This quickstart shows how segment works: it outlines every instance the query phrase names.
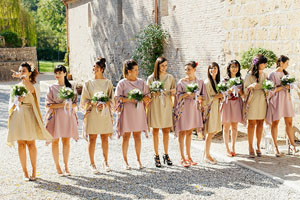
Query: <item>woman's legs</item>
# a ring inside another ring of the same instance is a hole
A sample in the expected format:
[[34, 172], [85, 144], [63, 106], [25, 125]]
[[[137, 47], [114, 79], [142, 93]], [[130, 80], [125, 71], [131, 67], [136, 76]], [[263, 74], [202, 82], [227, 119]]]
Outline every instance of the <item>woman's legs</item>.
[[271, 127], [271, 134], [273, 139], [274, 147], [275, 145], [276, 154], [280, 154], [278, 147], [277, 140], [278, 132], [278, 128], [279, 120], [275, 120], [277, 121], [273, 121]]
[[89, 134], [89, 143], [88, 147], [90, 160], [90, 165], [95, 168], [96, 168], [95, 165], [94, 156], [95, 152], [95, 148], [97, 137], [99, 135], [95, 134]]
[[18, 142], [18, 149], [19, 159], [21, 163], [22, 168], [24, 175], [25, 178], [29, 178], [29, 177], [26, 164], [26, 141], [20, 140], [16, 141]]
[[185, 160], [184, 149], [184, 141], [186, 133], [185, 131], [180, 131], [179, 133], [178, 140], [179, 144], [179, 148], [180, 152], [181, 160]]
[[232, 131], [231, 140], [232, 138], [232, 151], [235, 155], [235, 145], [238, 133], [238, 123], [231, 123]]
[[287, 135], [289, 139], [291, 145], [295, 148], [294, 135], [294, 131], [292, 126], [292, 122], [293, 118], [291, 117], [285, 117], [284, 120], [285, 120], [286, 128]]
[[210, 148], [212, 140], [214, 133], [208, 133], [205, 139], [205, 153], [204, 151], [206, 159], [211, 160], [209, 161], [214, 161], [210, 154]]
[[231, 151], [229, 147], [229, 132], [231, 123], [224, 123], [224, 129], [223, 136], [225, 147], [226, 147], [227, 155], [231, 155]]
[[59, 139], [53, 139], [52, 144], [52, 153], [53, 159], [55, 163], [57, 172], [58, 174], [62, 174], [63, 173], [60, 166], [59, 161]]
[[157, 128], [153, 128], [153, 142], [155, 155], [158, 156], [159, 154], [158, 150], [159, 140], [159, 129]]
[[62, 138], [63, 150], [63, 159], [65, 168], [65, 172], [67, 173], [71, 173], [69, 171], [68, 164], [70, 149], [70, 138]]
[[164, 128], [162, 129], [163, 135], [163, 140], [164, 150], [165, 154], [169, 155], [168, 154], [169, 138], [169, 136], [170, 128]]
[[101, 144], [102, 148], [102, 151], [104, 159], [105, 165], [108, 166], [108, 150], [109, 146], [108, 141], [109, 134], [101, 134], [101, 138], [102, 146]]
[[186, 148], [187, 158], [191, 160], [192, 160], [190, 152], [191, 146], [191, 141], [192, 131], [194, 130], [189, 130], [187, 131], [186, 132], [186, 139], [185, 137]]
[[263, 132], [263, 128], [264, 120], [256, 120], [256, 138], [257, 142], [256, 147], [258, 153], [261, 153], [260, 146], [261, 141]]
[[141, 160], [140, 161], [141, 146], [141, 132], [133, 132], [134, 141], [135, 143], [135, 147], [137, 159], [138, 162], [140, 167], [142, 167]]
[[122, 146], [123, 158], [125, 162], [125, 163], [128, 167], [127, 151], [128, 152], [129, 141], [131, 134], [131, 132], [127, 132], [121, 137], [123, 138], [122, 142]]
[[32, 174], [31, 178], [35, 179], [36, 177], [36, 167], [37, 155], [37, 151], [34, 139], [33, 141], [27, 141], [27, 144], [29, 152], [30, 159], [32, 167]]
[[256, 120], [248, 120], [248, 140], [249, 150], [249, 154], [253, 154], [254, 153], [253, 144], [254, 133], [256, 122]]

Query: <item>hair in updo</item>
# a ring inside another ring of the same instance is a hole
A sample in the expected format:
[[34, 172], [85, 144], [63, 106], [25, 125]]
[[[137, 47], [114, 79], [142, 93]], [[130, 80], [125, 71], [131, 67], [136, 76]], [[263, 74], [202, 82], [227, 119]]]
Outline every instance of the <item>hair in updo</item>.
[[[31, 83], [34, 84], [36, 83], [36, 78], [39, 73], [35, 67], [33, 67], [33, 64], [29, 64], [28, 62], [24, 62], [22, 63], [21, 63], [20, 67], [26, 67], [29, 73], [30, 71], [31, 73], [31, 75], [29, 77]], [[33, 68], [33, 72], [32, 70]]]
[[188, 66], [188, 65], [192, 67], [192, 68], [196, 68], [198, 65], [198, 63], [194, 61], [191, 61], [184, 66]]
[[[284, 63], [290, 59], [286, 56], [282, 55], [277, 59], [276, 64], [278, 69], [279, 66], [280, 68], [280, 62]], [[283, 68], [283, 73], [286, 75], [289, 73], [284, 69]]]
[[106, 68], [106, 59], [101, 57], [98, 57], [96, 62], [95, 65], [97, 67], [101, 68], [103, 71], [104, 72]]
[[128, 74], [128, 71], [133, 69], [135, 65], [136, 66], [138, 65], [137, 62], [131, 59], [129, 60], [125, 60], [123, 64], [123, 77], [126, 78]]

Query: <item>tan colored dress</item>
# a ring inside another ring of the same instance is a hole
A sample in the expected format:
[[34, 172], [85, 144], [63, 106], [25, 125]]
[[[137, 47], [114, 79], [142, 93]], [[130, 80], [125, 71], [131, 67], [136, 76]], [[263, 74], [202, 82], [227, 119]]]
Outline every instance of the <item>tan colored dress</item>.
[[[206, 106], [211, 105], [211, 106], [208, 118], [205, 125], [205, 133], [217, 133], [221, 131], [222, 131], [221, 115], [220, 108], [221, 99], [215, 100], [213, 100], [214, 96], [218, 94], [214, 91], [210, 81], [209, 79], [205, 80], [205, 85], [207, 94], [207, 98], [205, 102]], [[205, 113], [209, 111], [207, 110], [206, 110]], [[207, 106], [206, 109], [208, 109]]]
[[[166, 93], [163, 98], [159, 96], [152, 97], [152, 101], [151, 101], [147, 115], [148, 122], [148, 126], [154, 128], [168, 128], [173, 127], [172, 112], [173, 105], [169, 90], [174, 89], [175, 89], [175, 81], [174, 77], [170, 74], [166, 74], [162, 76], [160, 76], [160, 81], [164, 83], [164, 88], [166, 91]], [[153, 75], [149, 75], [147, 82], [147, 85], [151, 86], [150, 85], [154, 80], [154, 79]]]
[[[40, 94], [38, 85], [34, 85], [35, 93], [33, 94], [29, 92], [25, 97], [22, 104], [19, 106], [19, 110], [14, 109], [17, 107], [13, 104], [14, 98], [10, 98], [9, 114], [8, 125], [8, 134], [7, 143], [9, 146], [13, 146], [15, 141], [20, 140], [32, 141], [33, 140], [48, 140], [48, 141], [52, 140], [52, 136], [49, 133], [44, 126], [39, 106], [39, 102]], [[22, 86], [22, 83], [17, 84]]]
[[[265, 93], [262, 87], [263, 82], [267, 79], [267, 76], [264, 72], [259, 78], [259, 83], [258, 83], [260, 87], [259, 89], [254, 89], [252, 94], [249, 99], [248, 102], [249, 107], [247, 117], [248, 120], [261, 120], [265, 119], [267, 110], [267, 102], [265, 97]], [[256, 77], [248, 73], [245, 78], [244, 85], [244, 89], [246, 97], [247, 96], [249, 91], [248, 88], [251, 84], [256, 83], [257, 83], [256, 78]]]
[[[111, 110], [110, 110], [103, 115], [100, 113], [103, 111], [96, 111], [96, 106], [92, 106], [92, 108], [90, 112], [85, 114], [84, 122], [84, 134], [106, 134], [113, 133], [113, 124], [111, 114]], [[86, 111], [87, 103], [90, 102], [94, 94], [98, 92], [102, 91], [107, 94], [109, 98], [111, 103], [111, 107], [113, 106], [112, 103], [113, 97], [114, 99], [113, 85], [111, 81], [107, 79], [98, 79], [94, 80], [90, 80], [86, 82], [85, 83], [83, 87], [80, 104], [80, 107]]]

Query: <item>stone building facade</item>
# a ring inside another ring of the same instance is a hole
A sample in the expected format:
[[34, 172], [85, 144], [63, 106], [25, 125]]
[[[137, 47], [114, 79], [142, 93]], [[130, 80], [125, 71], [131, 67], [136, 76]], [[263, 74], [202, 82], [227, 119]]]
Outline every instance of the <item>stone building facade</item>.
[[[219, 63], [223, 70], [231, 59], [239, 59], [242, 52], [252, 47], [262, 47], [274, 51], [278, 56], [282, 54], [287, 55], [290, 59], [291, 67], [287, 70], [300, 80], [300, 0], [199, 0], [195, 1], [189, 0], [158, 0], [158, 22], [170, 35], [169, 41], [165, 48], [164, 56], [169, 60], [169, 71], [178, 79], [184, 76], [184, 64], [191, 60], [199, 61], [199, 67], [197, 71], [199, 78], [205, 78], [207, 73], [207, 67], [210, 62], [215, 61]], [[65, 0], [68, 10], [68, 32], [70, 55], [70, 69], [75, 80], [83, 81], [92, 77], [92, 67], [97, 57], [101, 56], [107, 58], [108, 62], [107, 77], [117, 82], [121, 75], [122, 61], [131, 57], [134, 46], [134, 37], [142, 28], [155, 21], [155, 0]], [[300, 100], [294, 92], [295, 109], [300, 115]]]
[[23, 48], [0, 48], [0, 81], [8, 81], [13, 80], [12, 75], [11, 69], [17, 71], [21, 63], [27, 61], [25, 62], [30, 62], [34, 64], [37, 68], [37, 52], [35, 47], [27, 47]]

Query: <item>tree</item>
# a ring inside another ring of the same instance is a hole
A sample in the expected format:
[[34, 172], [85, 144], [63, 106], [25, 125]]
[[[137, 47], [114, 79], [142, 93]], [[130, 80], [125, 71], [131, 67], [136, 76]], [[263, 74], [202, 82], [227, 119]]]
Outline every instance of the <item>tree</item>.
[[262, 48], [250, 48], [250, 49], [244, 52], [243, 51], [242, 57], [240, 61], [241, 65], [243, 69], [248, 69], [251, 67], [253, 58], [257, 55], [260, 54], [264, 55], [268, 60], [267, 65], [266, 67], [269, 68], [273, 66], [273, 65], [276, 61], [277, 57], [275, 53], [273, 51]]
[[24, 39], [25, 41], [26, 39], [26, 46], [32, 46], [36, 45], [36, 28], [34, 19], [30, 13], [27, 9], [23, 7], [20, 0], [1, 0], [0, 3], [0, 32], [7, 31], [16, 32], [19, 37]]
[[137, 45], [136, 46], [133, 53], [133, 59], [139, 61], [139, 65], [143, 70], [145, 76], [149, 76], [153, 72], [156, 59], [163, 54], [163, 47], [169, 35], [166, 31], [162, 29], [160, 25], [155, 24], [151, 24], [146, 27], [139, 33], [136, 36]]

